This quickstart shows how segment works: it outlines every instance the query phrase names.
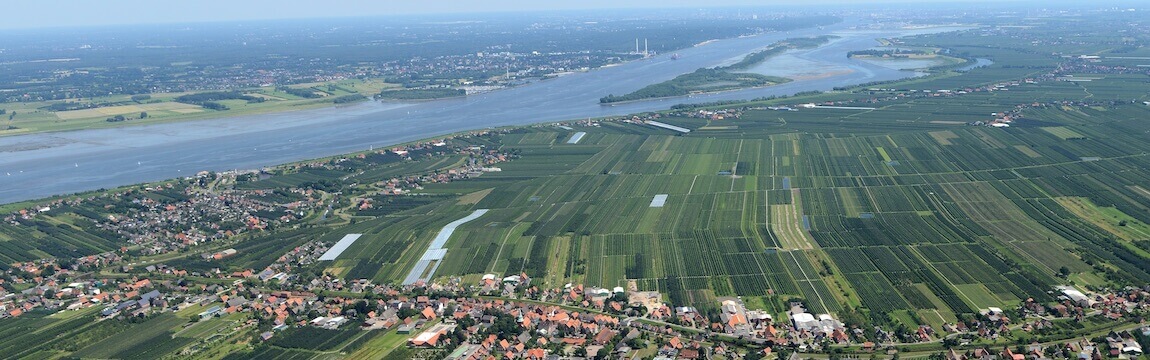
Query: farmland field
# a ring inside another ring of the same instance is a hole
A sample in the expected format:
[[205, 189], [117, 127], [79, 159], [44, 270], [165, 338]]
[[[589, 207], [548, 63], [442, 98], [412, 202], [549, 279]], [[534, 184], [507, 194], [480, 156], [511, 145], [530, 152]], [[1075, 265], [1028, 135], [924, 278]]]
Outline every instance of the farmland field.
[[[477, 209], [491, 209], [481, 219], [460, 225], [444, 246], [446, 253], [435, 274], [437, 278], [477, 279], [481, 274], [526, 274], [549, 288], [571, 283], [610, 287], [634, 284], [640, 290], [661, 290], [671, 302], [712, 308], [716, 296], [748, 296], [777, 312], [785, 300], [801, 300], [813, 311], [835, 313], [851, 305], [896, 319], [911, 315], [937, 324], [986, 307], [1010, 307], [1027, 298], [1048, 299], [1047, 289], [1074, 279], [1093, 286], [1142, 283], [1150, 279], [1144, 250], [1136, 245], [1148, 237], [1150, 194], [1137, 183], [1150, 167], [1149, 145], [1128, 138], [1148, 127], [1130, 119], [1150, 114], [1150, 109], [1132, 103], [1104, 107], [1036, 107], [1022, 111], [1043, 125], [1002, 128], [954, 125], [984, 119], [983, 109], [974, 114], [964, 105], [1006, 100], [1000, 95], [970, 94], [947, 102], [928, 98], [889, 103], [874, 110], [826, 109], [779, 112], [753, 109], [723, 123], [740, 133], [701, 132], [679, 135], [652, 131], [640, 125], [621, 123], [576, 129], [588, 134], [576, 145], [561, 143], [574, 132], [554, 127], [519, 128], [481, 140], [486, 146], [516, 151], [521, 158], [500, 165], [502, 170], [464, 181], [425, 185], [419, 197], [372, 197], [380, 207], [356, 211], [356, 221], [325, 229], [290, 230], [236, 246], [240, 254], [213, 264], [178, 259], [173, 264], [206, 270], [219, 264], [230, 269], [264, 268], [284, 249], [315, 239], [331, 243], [347, 232], [365, 235], [323, 271], [346, 278], [398, 283], [412, 268], [440, 227]], [[0, 255], [17, 258], [36, 252], [66, 251], [20, 240], [60, 231], [57, 224], [75, 224], [100, 212], [80, 209], [40, 218], [36, 231], [5, 229]], [[365, 170], [359, 179], [378, 179], [457, 166], [467, 159], [456, 155], [415, 161], [372, 154], [376, 167]], [[116, 348], [93, 345], [104, 357], [152, 347], [165, 350], [217, 330], [205, 323], [172, 337], [173, 327], [158, 326], [152, 334]], [[265, 190], [311, 184], [347, 174], [335, 170], [299, 169], [236, 185], [245, 189]], [[665, 121], [689, 128], [707, 127], [708, 122], [676, 113]], [[97, 240], [74, 235], [72, 246], [109, 247]], [[1100, 271], [1086, 262], [1104, 262], [1121, 271]], [[663, 207], [650, 207], [652, 197], [667, 194]], [[284, 342], [273, 351], [295, 351]], [[1028, 94], [1023, 85], [1009, 95]]]
[[[1050, 226], [1054, 222], [1073, 220], [1089, 223], [1102, 217], [1125, 216], [1124, 239], [1138, 238], [1144, 222], [1115, 208], [1088, 207], [1089, 199], [1116, 199], [1138, 208], [1147, 197], [1130, 187], [1107, 187], [1114, 195], [1085, 188], [1107, 176], [1126, 178], [1116, 165], [1142, 170], [1147, 159], [1138, 153], [1102, 146], [1089, 135], [1069, 144], [1062, 139], [1105, 129], [1073, 130], [1074, 124], [1040, 128], [993, 129], [932, 122], [908, 127], [898, 119], [920, 104], [891, 104], [904, 110], [847, 111], [830, 117], [824, 111], [788, 113], [787, 128], [809, 131], [788, 136], [783, 142], [762, 142], [745, 133], [736, 138], [689, 135], [630, 134], [626, 125], [589, 129], [584, 151], [561, 150], [555, 143], [567, 133], [548, 135], [540, 130], [504, 136], [502, 140], [531, 155], [562, 154], [566, 167], [531, 160], [532, 155], [504, 166], [504, 173], [486, 179], [480, 194], [460, 183], [427, 188], [441, 194], [459, 188], [456, 209], [493, 208], [489, 222], [463, 225], [453, 237], [440, 276], [472, 276], [488, 272], [523, 273], [552, 285], [574, 282], [613, 288], [633, 279], [640, 289], [665, 291], [670, 299], [702, 305], [714, 295], [781, 296], [803, 298], [814, 310], [836, 312], [848, 298], [858, 298], [865, 308], [882, 313], [914, 308], [937, 320], [991, 306], [1008, 306], [1028, 297], [1046, 298], [1045, 289], [1062, 282], [1053, 275], [1065, 266], [1074, 276], [1126, 281], [1112, 275], [1097, 274], [1082, 261], [1086, 250], [1115, 248], [1113, 242], [1097, 235], [1120, 228], [1096, 225], [1089, 231]], [[1080, 206], [1049, 217], [1039, 210], [1067, 202], [1045, 203], [1054, 194], [1073, 197]], [[729, 123], [746, 132], [773, 113], [752, 111]], [[937, 117], [976, 119], [958, 107], [933, 107]], [[848, 286], [832, 292], [830, 271], [841, 271]], [[647, 206], [653, 194], [669, 194], [664, 207]], [[413, 257], [409, 251], [397, 258], [396, 269], [409, 268]], [[866, 124], [843, 123], [842, 117], [870, 117]], [[706, 126], [685, 118], [669, 121], [680, 126]], [[395, 270], [375, 274], [378, 280], [395, 280]], [[824, 250], [834, 264], [819, 263], [817, 249]], [[1086, 249], [1070, 245], [1085, 240], [1098, 245]], [[1112, 111], [1146, 112], [1121, 105]], [[724, 169], [736, 169], [738, 176], [717, 174]], [[1082, 161], [1082, 155], [1097, 156], [1097, 161]], [[430, 232], [410, 236], [428, 240]], [[439, 216], [438, 225], [454, 216]]]
[[[510, 288], [502, 296], [533, 296], [568, 285], [659, 291], [672, 306], [694, 306], [710, 320], [720, 313], [716, 300], [736, 297], [781, 319], [794, 304], [850, 320], [861, 328], [952, 324], [993, 306], [1015, 311], [1028, 299], [1048, 305], [1057, 301], [1056, 286], [1071, 286], [1088, 293], [1150, 284], [1150, 131], [1150, 71], [1111, 59], [1095, 62], [1071, 55], [1144, 50], [1088, 41], [1068, 41], [1035, 52], [1034, 35], [1076, 38], [1078, 30], [1019, 18], [1025, 27], [985, 27], [944, 35], [921, 35], [898, 40], [907, 46], [942, 49], [965, 60], [989, 59], [990, 65], [960, 70], [946, 64], [919, 78], [747, 102], [683, 105], [659, 112], [470, 132], [430, 146], [421, 142], [404, 155], [379, 150], [265, 169], [220, 187], [191, 188], [197, 177], [171, 181], [181, 187], [134, 192], [122, 201], [105, 197], [59, 202], [33, 214], [12, 213], [0, 231], [0, 264], [11, 264], [51, 257], [72, 260], [99, 253], [124, 255], [127, 265], [101, 271], [126, 278], [149, 276], [170, 283], [191, 282], [209, 297], [208, 284], [240, 286], [228, 295], [264, 299], [264, 286], [284, 291], [316, 291], [346, 313], [361, 298], [381, 304], [401, 295], [362, 292], [361, 284], [400, 284], [416, 268], [416, 278], [430, 277], [432, 291], [478, 284], [484, 276], [527, 275], [531, 287]], [[230, 335], [246, 321], [266, 332], [273, 324], [243, 312], [190, 324], [199, 312], [226, 299], [214, 298], [176, 312], [92, 322], [98, 309], [58, 318], [38, 312], [0, 320], [1, 353], [19, 357], [158, 358], [225, 338], [254, 338], [254, 334]], [[139, 213], [143, 203], [174, 204], [198, 194], [180, 189], [246, 194], [260, 208], [241, 215], [286, 220], [267, 228], [238, 223], [239, 233], [206, 241], [209, 252], [182, 242], [167, 254], [144, 254], [145, 246], [123, 242], [125, 235], [96, 224], [119, 213]], [[293, 319], [264, 343], [235, 345], [245, 351], [232, 358], [411, 358], [421, 350], [402, 346], [408, 335], [391, 331], [360, 331], [354, 324], [327, 331]], [[167, 102], [55, 113], [61, 118], [196, 109]], [[308, 259], [309, 250], [331, 245], [347, 234], [363, 235], [334, 259]], [[445, 226], [481, 209], [485, 212], [433, 241]], [[684, 134], [650, 126], [637, 119], [658, 121], [693, 130]], [[32, 283], [5, 284], [13, 292], [35, 293]], [[240, 279], [246, 270], [283, 277]], [[162, 273], [145, 268], [157, 264], [188, 273]], [[261, 96], [275, 102], [288, 94], [269, 91]], [[226, 248], [237, 251], [226, 257], [211, 254]], [[371, 90], [387, 84], [355, 82]], [[336, 313], [306, 313], [311, 319]]]
[[[1034, 100], [1081, 99], [1082, 87], [1111, 88], [1118, 84], [1036, 82], [1012, 87], [1009, 93], [976, 92], [944, 99], [933, 96], [881, 102], [873, 109], [745, 110], [740, 117], [715, 121], [692, 118], [690, 112], [674, 112], [660, 121], [702, 131], [675, 135], [623, 123], [565, 131], [552, 127], [515, 131], [495, 141], [524, 155], [478, 185], [453, 184], [428, 186], [427, 191], [460, 196], [453, 205], [431, 215], [408, 218], [433, 220], [428, 227], [442, 226], [457, 213], [477, 208], [493, 209], [484, 222], [463, 225], [448, 243], [449, 252], [437, 277], [474, 276], [484, 273], [524, 273], [552, 286], [571, 282], [610, 288], [633, 282], [641, 290], [662, 290], [669, 300], [704, 307], [716, 296], [745, 295], [772, 307], [778, 299], [801, 299], [815, 311], [835, 312], [852, 303], [877, 314], [913, 310], [917, 317], [938, 324], [984, 307], [1012, 307], [1025, 298], [1050, 299], [1047, 290], [1072, 278], [1110, 284], [1139, 283], [1150, 280], [1143, 251], [1129, 242], [1146, 240], [1150, 194], [1136, 184], [1150, 163], [1148, 144], [1128, 138], [1148, 127], [1131, 119], [1150, 114], [1146, 106], [1128, 103], [1082, 106], [1034, 106]], [[935, 80], [910, 80], [904, 85], [916, 89], [986, 85], [999, 76], [1028, 76], [1034, 72], [1013, 72], [1014, 61]], [[1005, 104], [1025, 104], [1014, 127], [1004, 128], [965, 125], [987, 120]], [[375, 274], [375, 279], [395, 281], [399, 269], [410, 268], [415, 255], [409, 249]], [[409, 231], [388, 231], [388, 240], [362, 244], [369, 248], [397, 242], [425, 242], [433, 233]], [[877, 94], [854, 92], [823, 96], [849, 105]], [[1086, 263], [1099, 259], [1127, 273], [1100, 271]], [[560, 144], [577, 130], [588, 134], [576, 147]], [[664, 207], [648, 206], [655, 194], [668, 194]], [[1008, 49], [986, 56], [1012, 56]], [[786, 98], [765, 103], [786, 104]], [[1126, 137], [1129, 141], [1099, 141]]]
[[1116, 236], [1121, 239], [1130, 241], [1150, 239], [1150, 226], [1114, 208], [1100, 207], [1094, 204], [1087, 199], [1076, 197], [1064, 197], [1055, 199], [1068, 210], [1080, 217]]
[[126, 357], [146, 359], [177, 349], [194, 341], [194, 339], [190, 338], [173, 336], [173, 332], [181, 325], [187, 323], [187, 320], [170, 314], [163, 314], [151, 319], [128, 331], [115, 335], [78, 352], [92, 357], [103, 358], [119, 358]]

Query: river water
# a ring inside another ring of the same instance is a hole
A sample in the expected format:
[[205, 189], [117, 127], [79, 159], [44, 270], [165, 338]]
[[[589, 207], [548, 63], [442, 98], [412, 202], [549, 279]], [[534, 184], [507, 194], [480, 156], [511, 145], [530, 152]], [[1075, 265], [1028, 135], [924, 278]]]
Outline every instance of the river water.
[[[339, 107], [156, 125], [26, 135], [0, 138], [0, 204], [70, 193], [187, 176], [202, 170], [252, 169], [284, 163], [376, 148], [470, 129], [618, 115], [666, 109], [680, 103], [744, 99], [809, 91], [916, 76], [914, 72], [896, 70], [847, 58], [846, 52], [877, 46], [876, 38], [958, 30], [953, 28], [870, 30], [851, 30], [847, 27], [862, 23], [855, 20], [833, 26], [720, 40], [678, 51], [680, 59], [672, 60], [669, 54], [587, 72], [568, 75], [515, 88], [461, 98], [408, 104], [371, 102]], [[617, 104], [610, 106], [599, 105], [598, 98], [608, 94], [621, 95], [699, 68], [733, 63], [750, 53], [787, 38], [831, 34], [841, 37], [819, 48], [791, 51], [768, 60], [750, 71], [793, 78], [797, 80], [771, 87]]]

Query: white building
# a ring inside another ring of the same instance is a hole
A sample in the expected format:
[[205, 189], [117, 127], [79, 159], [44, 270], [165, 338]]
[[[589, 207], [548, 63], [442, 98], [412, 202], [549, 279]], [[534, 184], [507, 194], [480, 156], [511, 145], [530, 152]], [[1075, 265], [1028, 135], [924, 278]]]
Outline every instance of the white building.
[[801, 330], [813, 331], [815, 329], [819, 327], [820, 323], [815, 318], [812, 314], [803, 312], [805, 313], [800, 313], [792, 314], [792, 320], [796, 329]]

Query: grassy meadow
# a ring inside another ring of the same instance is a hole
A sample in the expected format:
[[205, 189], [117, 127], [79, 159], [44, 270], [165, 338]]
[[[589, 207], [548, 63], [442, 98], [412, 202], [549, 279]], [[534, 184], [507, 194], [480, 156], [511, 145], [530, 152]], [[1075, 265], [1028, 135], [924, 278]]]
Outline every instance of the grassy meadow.
[[[0, 104], [0, 109], [6, 109], [8, 114], [0, 117], [0, 136], [137, 125], [207, 119], [309, 109], [333, 106], [333, 99], [348, 95], [361, 94], [369, 98], [383, 89], [397, 86], [378, 79], [353, 80], [299, 84], [288, 86], [294, 89], [311, 89], [320, 97], [314, 98], [303, 98], [272, 87], [240, 90], [246, 95], [262, 98], [263, 102], [254, 103], [242, 100], [226, 100], [218, 102], [227, 106], [229, 110], [211, 110], [198, 105], [175, 102], [176, 97], [195, 93], [168, 93], [150, 94], [150, 99], [135, 101], [128, 95], [122, 95], [54, 101], [26, 102]], [[47, 107], [64, 103], [83, 104], [103, 104], [98, 107], [72, 110], [54, 111]], [[127, 120], [112, 122], [106, 120], [117, 116], [122, 116]], [[17, 113], [10, 121], [6, 116]], [[147, 118], [141, 118], [141, 113], [147, 113]]]

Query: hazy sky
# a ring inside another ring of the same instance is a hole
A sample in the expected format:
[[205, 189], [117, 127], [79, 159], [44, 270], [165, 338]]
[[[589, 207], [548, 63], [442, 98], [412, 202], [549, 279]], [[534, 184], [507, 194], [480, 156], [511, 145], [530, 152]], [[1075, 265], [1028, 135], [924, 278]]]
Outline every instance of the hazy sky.
[[938, 2], [939, 0], [627, 0], [363, 0], [16, 0], [4, 2], [0, 28], [24, 28], [124, 24], [223, 21], [233, 20], [365, 16], [413, 13], [448, 13], [501, 11], [624, 8], [702, 7], [786, 5], [821, 3], [851, 3], [862, 4], [880, 2]]

